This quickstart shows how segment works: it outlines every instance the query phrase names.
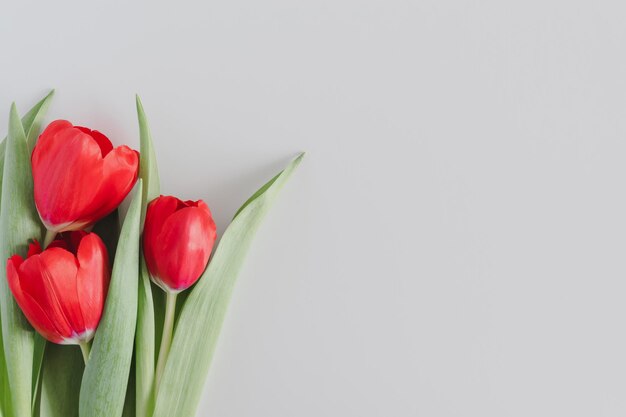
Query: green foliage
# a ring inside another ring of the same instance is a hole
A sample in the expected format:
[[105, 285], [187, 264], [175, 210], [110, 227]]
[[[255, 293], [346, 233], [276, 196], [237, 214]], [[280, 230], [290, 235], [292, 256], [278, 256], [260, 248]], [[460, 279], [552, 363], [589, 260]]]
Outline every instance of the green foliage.
[[137, 313], [138, 284], [139, 244], [142, 184], [140, 179], [137, 184], [134, 197], [125, 218], [120, 234], [107, 297], [102, 318], [94, 338], [91, 354], [84, 373], [80, 391], [79, 412], [80, 417], [118, 417], [122, 415], [129, 377], [134, 341]]
[[[23, 116], [21, 120], [23, 131], [28, 133], [26, 138], [29, 151], [35, 142], [39, 132], [43, 118], [51, 101], [54, 94], [54, 90], [52, 90]], [[2, 331], [0, 331], [0, 416], [9, 417], [13, 415], [11, 408], [11, 394], [10, 390], [3, 344]], [[33, 364], [33, 372], [32, 379], [33, 395], [36, 390], [41, 364], [41, 359], [45, 345], [45, 341], [40, 338], [35, 341]], [[2, 193], [2, 182], [3, 178], [6, 147], [6, 138], [0, 142], [0, 197]]]
[[207, 269], [187, 299], [179, 317], [174, 336], [171, 351], [157, 397], [154, 417], [191, 417], [195, 415], [196, 409], [211, 362], [216, 344], [235, 282], [251, 243], [254, 235], [279, 191], [292, 174], [303, 158], [303, 153], [293, 161], [278, 175], [254, 194], [254, 198], [246, 202], [243, 208], [234, 219], [224, 234], [214, 255]]
[[30, 161], [30, 155], [22, 123], [18, 115], [16, 107], [12, 104], [9, 121], [9, 130], [5, 147], [5, 158], [2, 193], [0, 208], [0, 278], [0, 312], [2, 319], [3, 344], [7, 375], [12, 405], [12, 417], [30, 417], [32, 412], [32, 388], [34, 345], [34, 331], [28, 323], [14, 300], [7, 283], [6, 274], [7, 259], [14, 254], [26, 255], [29, 238], [41, 239], [43, 230], [33, 202], [33, 185]]
[[[153, 409], [153, 384], [155, 369], [155, 306], [153, 300], [150, 278], [142, 251], [140, 255], [138, 312], [137, 322], [135, 360], [136, 372], [136, 417], [147, 417]], [[159, 195], [160, 189], [156, 158], [147, 119], [138, 95], [136, 101], [140, 135], [140, 176], [144, 185], [142, 197], [141, 224], [143, 229], [147, 204]]]

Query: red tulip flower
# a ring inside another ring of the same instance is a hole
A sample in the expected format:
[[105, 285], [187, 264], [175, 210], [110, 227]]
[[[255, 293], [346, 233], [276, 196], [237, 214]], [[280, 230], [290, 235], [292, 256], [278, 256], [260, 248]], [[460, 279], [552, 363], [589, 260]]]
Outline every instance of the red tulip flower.
[[143, 250], [149, 272], [154, 282], [167, 292], [176, 293], [188, 288], [196, 282], [206, 267], [216, 238], [216, 227], [209, 208], [202, 200], [196, 201], [182, 201], [172, 196], [160, 196], [151, 202], [147, 209], [143, 239]]
[[100, 132], [83, 127], [75, 126], [64, 120], [58, 120], [51, 123], [40, 136], [32, 154], [32, 165], [34, 184], [34, 197], [37, 209], [42, 220], [48, 230], [59, 232], [84, 229], [110, 213], [119, 205], [135, 184], [138, 173], [139, 156], [137, 152], [123, 145], [114, 149], [108, 138]]
[[42, 251], [38, 242], [34, 241], [30, 246], [26, 260], [18, 255], [11, 256], [7, 264], [7, 277], [9, 286], [17, 303], [32, 326], [49, 341], [60, 344], [83, 344], [89, 341], [93, 336], [101, 317], [110, 277], [107, 251], [101, 239], [96, 234], [77, 231], [63, 234]]

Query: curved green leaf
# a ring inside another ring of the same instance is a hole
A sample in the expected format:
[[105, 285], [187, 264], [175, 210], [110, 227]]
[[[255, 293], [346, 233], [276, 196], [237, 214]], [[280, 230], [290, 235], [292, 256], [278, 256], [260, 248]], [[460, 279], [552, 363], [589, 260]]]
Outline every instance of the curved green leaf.
[[[155, 313], [150, 280], [144, 257], [142, 252], [140, 257], [138, 313], [137, 322], [135, 359], [136, 371], [136, 417], [146, 417], [151, 413], [153, 406], [153, 384], [155, 368]], [[157, 197], [160, 191], [159, 179], [156, 158], [147, 119], [139, 95], [136, 100], [140, 134], [140, 176], [144, 183], [142, 198], [141, 220], [142, 230], [148, 202]]]
[[141, 223], [143, 224], [147, 205], [150, 201], [158, 196], [160, 192], [160, 183], [156, 157], [147, 118], [139, 96], [136, 96], [136, 103], [140, 133], [140, 176], [143, 182], [142, 207]]
[[42, 228], [33, 201], [33, 187], [29, 152], [23, 127], [14, 103], [11, 108], [9, 123], [9, 132], [6, 143], [2, 195], [0, 207], [0, 276], [0, 309], [1, 313], [4, 351], [12, 400], [13, 417], [31, 417], [32, 380], [34, 341], [34, 332], [22, 314], [9, 289], [6, 277], [6, 267], [7, 259], [14, 254], [26, 255], [28, 240], [42, 237]]
[[255, 193], [255, 198], [246, 202], [245, 206], [234, 219], [224, 234], [215, 253], [207, 269], [186, 301], [179, 318], [173, 339], [171, 351], [157, 396], [154, 417], [194, 417], [200, 396], [235, 282], [256, 231], [279, 191], [292, 174], [303, 158], [302, 154], [294, 160], [277, 176]]
[[267, 189], [273, 185], [273, 184], [279, 177], [283, 172], [282, 170], [275, 176], [271, 179], [258, 190], [247, 200], [244, 203], [237, 211], [234, 216], [233, 219], [237, 217], [243, 210], [259, 196], [264, 193]]
[[37, 392], [39, 387], [40, 381], [40, 377], [43, 361], [44, 354], [47, 342], [41, 335], [35, 332], [34, 347], [33, 357], [32, 386], [32, 405], [31, 407], [34, 411], [36, 403], [37, 398]]
[[1, 319], [0, 321], [0, 417], [8, 417], [12, 416], [11, 405], [11, 396], [10, 392], [5, 358], [4, 355], [3, 342], [1, 326]]
[[39, 102], [22, 118], [22, 122], [26, 136], [27, 145], [28, 145], [29, 154], [31, 153], [39, 136], [43, 121], [43, 119], [48, 109], [55, 91], [51, 90], [46, 97], [45, 97]]
[[[40, 129], [41, 122], [51, 100], [55, 90], [52, 90], [22, 117], [21, 122], [25, 132], [29, 132], [28, 137], [34, 137], [33, 142], [35, 141]], [[0, 416], [8, 417], [12, 415], [10, 408], [11, 396], [10, 392], [2, 339], [2, 333], [0, 330]], [[37, 383], [39, 375], [39, 370], [41, 362], [41, 355], [46, 342], [36, 339], [35, 348], [35, 352], [33, 360], [33, 394], [37, 387]], [[1, 195], [6, 145], [6, 138], [0, 142], [0, 195]]]
[[134, 197], [125, 218], [121, 231], [113, 267], [109, 289], [102, 318], [94, 339], [91, 354], [84, 373], [80, 391], [79, 412], [80, 417], [119, 417], [123, 412], [131, 364], [137, 312], [138, 286], [139, 243], [142, 185], [138, 179]]

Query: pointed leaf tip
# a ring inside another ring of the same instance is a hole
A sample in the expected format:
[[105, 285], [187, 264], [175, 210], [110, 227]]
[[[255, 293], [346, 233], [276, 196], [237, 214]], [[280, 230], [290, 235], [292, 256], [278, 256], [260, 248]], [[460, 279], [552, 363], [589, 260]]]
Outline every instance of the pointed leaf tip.
[[136, 96], [136, 105], [138, 112], [144, 113], [142, 102], [140, 97], [137, 93]]

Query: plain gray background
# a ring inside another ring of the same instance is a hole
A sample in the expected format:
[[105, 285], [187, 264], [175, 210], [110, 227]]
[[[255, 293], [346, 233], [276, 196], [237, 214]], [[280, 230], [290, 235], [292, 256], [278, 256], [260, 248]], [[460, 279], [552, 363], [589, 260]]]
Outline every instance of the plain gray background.
[[208, 201], [222, 233], [237, 207], [300, 150], [308, 151], [305, 162], [286, 188], [259, 233], [239, 281], [201, 403], [201, 416], [424, 416], [429, 417], [626, 416], [626, 260], [626, 9], [621, 1], [268, 0], [135, 2], [91, 2], [62, 0], [50, 2], [16, 1], [0, 3], [0, 111], [7, 115], [13, 99], [23, 112], [53, 86], [58, 90], [49, 116], [100, 129], [116, 142], [138, 146], [134, 93], [140, 93], [152, 125], [164, 193]]

